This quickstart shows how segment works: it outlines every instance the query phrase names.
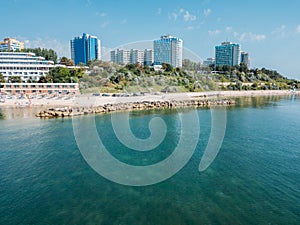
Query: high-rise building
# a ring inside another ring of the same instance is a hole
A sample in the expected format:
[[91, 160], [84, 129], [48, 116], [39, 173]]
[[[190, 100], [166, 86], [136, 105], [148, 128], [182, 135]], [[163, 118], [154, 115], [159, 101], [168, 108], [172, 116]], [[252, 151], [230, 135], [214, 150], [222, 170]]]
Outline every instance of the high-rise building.
[[134, 64], [138, 63], [142, 65], [152, 65], [153, 61], [153, 50], [151, 49], [147, 49], [143, 50], [135, 49], [127, 50], [121, 49], [117, 49], [112, 51], [111, 50], [110, 55], [111, 61], [120, 64]]
[[241, 52], [241, 63], [245, 63], [249, 69], [250, 66], [250, 61], [249, 54], [246, 52]]
[[182, 63], [183, 41], [179, 38], [168, 35], [160, 36], [162, 37], [158, 40], [154, 40], [153, 45], [154, 43], [154, 65], [160, 65], [163, 63], [167, 63], [173, 66], [174, 67], [182, 67]]
[[144, 52], [144, 65], [149, 66], [151, 66], [153, 63], [153, 59], [154, 55], [153, 54], [153, 50], [151, 49], [145, 49]]
[[114, 50], [110, 52], [111, 60], [113, 62], [119, 64], [129, 64], [131, 60], [130, 61], [131, 57], [131, 51], [122, 49], [118, 49]]
[[75, 64], [76, 66], [80, 63], [84, 63], [85, 66], [89, 60], [101, 60], [101, 45], [100, 41], [96, 36], [92, 36], [88, 34], [84, 33], [82, 37], [76, 37], [72, 40], [70, 41], [71, 49], [71, 57]]
[[24, 43], [17, 40], [13, 38], [5, 38], [3, 42], [0, 42], [0, 51], [22, 51], [20, 50], [24, 49]]
[[140, 63], [138, 64], [144, 65], [144, 51], [136, 49], [131, 49], [130, 54], [130, 63], [133, 64]]
[[241, 49], [239, 44], [235, 44], [230, 42], [224, 42], [219, 46], [215, 46], [215, 67], [227, 65], [230, 66], [239, 65], [240, 63]]

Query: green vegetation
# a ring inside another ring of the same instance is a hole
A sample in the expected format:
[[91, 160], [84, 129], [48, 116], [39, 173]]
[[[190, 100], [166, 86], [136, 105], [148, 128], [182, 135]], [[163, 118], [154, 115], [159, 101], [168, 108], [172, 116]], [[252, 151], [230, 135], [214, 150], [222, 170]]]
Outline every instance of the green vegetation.
[[69, 59], [66, 57], [61, 57], [60, 60], [59, 64], [67, 66], [74, 66], [74, 64], [73, 60]]
[[11, 83], [22, 83], [22, 80], [20, 76], [12, 76], [8, 78], [8, 82]]
[[5, 80], [3, 74], [0, 73], [0, 83], [5, 83]]
[[260, 69], [248, 69], [244, 63], [241, 63], [240, 66], [236, 66], [232, 67], [228, 66], [217, 67], [216, 70], [220, 73], [215, 75], [215, 76], [219, 82], [227, 83], [231, 83], [225, 87], [223, 87], [224, 89], [235, 90], [279, 90], [290, 89], [296, 87], [299, 83], [299, 81], [285, 77], [278, 73], [277, 71], [264, 68]]
[[255, 69], [249, 70], [245, 64], [233, 67], [225, 66], [218, 69], [218, 74], [211, 74], [213, 67], [204, 67], [197, 63], [192, 62], [184, 59], [183, 68], [174, 68], [168, 64], [162, 64], [162, 71], [156, 71], [152, 68], [138, 64], [129, 64], [125, 66], [121, 66], [110, 62], [105, 62], [97, 61], [91, 62], [87, 71], [87, 75], [84, 75], [80, 80], [80, 87], [83, 92], [126, 92], [149, 91], [163, 91], [170, 92], [193, 91], [224, 90], [269, 90], [290, 89], [296, 86], [300, 82], [283, 77], [277, 72], [272, 70], [262, 69]]
[[40, 48], [26, 48], [21, 51], [26, 52], [30, 52], [34, 53], [38, 56], [42, 56], [43, 57], [47, 60], [50, 60], [55, 62], [53, 63], [57, 63], [57, 54], [54, 50], [50, 49]]
[[74, 68], [70, 69], [65, 67], [56, 67], [52, 69], [51, 69], [47, 75], [43, 77], [40, 77], [39, 81], [37, 82], [42, 83], [77, 83], [83, 77], [85, 69], [83, 67], [79, 68]]
[[[249, 69], [246, 64], [242, 63], [238, 66], [231, 67], [229, 66], [222, 66], [216, 68], [217, 73], [211, 73], [214, 69], [214, 64], [204, 68], [200, 63], [193, 62], [187, 59], [183, 59], [183, 68], [173, 68], [171, 65], [164, 63], [161, 70], [156, 71], [151, 67], [138, 64], [130, 64], [123, 66], [115, 64], [111, 62], [104, 62], [95, 60], [88, 62], [88, 69], [85, 71], [84, 65], [78, 68], [58, 67], [52, 68], [47, 76], [41, 77], [38, 82], [43, 83], [56, 83], [79, 82], [82, 93], [95, 92], [154, 92], [158, 91], [171, 92], [222, 90], [275, 90], [292, 89], [298, 86], [300, 82], [296, 80], [286, 78], [276, 71], [264, 68], [260, 69]], [[42, 56], [49, 60], [57, 61], [57, 54], [51, 49], [46, 49], [36, 48], [34, 49], [24, 49], [25, 52], [34, 52], [37, 56]], [[59, 58], [59, 64], [67, 66], [74, 66], [74, 62], [66, 57]], [[22, 82], [20, 77], [10, 77], [9, 83]], [[0, 73], [0, 83], [5, 79]], [[35, 82], [30, 77], [27, 83]]]

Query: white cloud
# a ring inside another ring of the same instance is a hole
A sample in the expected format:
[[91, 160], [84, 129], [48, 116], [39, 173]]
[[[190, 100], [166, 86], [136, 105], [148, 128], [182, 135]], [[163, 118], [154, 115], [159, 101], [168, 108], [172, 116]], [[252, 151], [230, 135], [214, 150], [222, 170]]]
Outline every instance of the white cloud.
[[212, 9], [205, 9], [204, 12], [204, 16], [206, 16], [206, 17], [210, 15], [212, 11], [210, 10]]
[[184, 19], [184, 21], [192, 21], [196, 20], [196, 16], [191, 14], [187, 11], [186, 11], [183, 17]]
[[297, 33], [300, 33], [300, 24], [299, 24], [296, 29]]
[[228, 27], [227, 26], [225, 30], [227, 31], [225, 32], [230, 32], [234, 29], [233, 28], [229, 26]]
[[218, 30], [209, 30], [208, 33], [210, 35], [217, 35], [221, 33], [221, 31], [217, 29]]
[[241, 42], [252, 41], [262, 41], [266, 39], [266, 35], [262, 34], [255, 34], [251, 32], [245, 32], [241, 34], [240, 34], [236, 32], [234, 32], [234, 36]]
[[86, 6], [90, 6], [92, 4], [91, 0], [86, 0]]
[[169, 13], [169, 17], [168, 15], [169, 19], [171, 19], [175, 21], [177, 20], [178, 16], [178, 14], [174, 12], [173, 11], [170, 15]]
[[162, 8], [158, 8], [156, 15], [157, 13], [157, 15], [161, 15], [162, 11]]
[[168, 14], [169, 19], [171, 19], [175, 21], [179, 18], [181, 18], [182, 17], [184, 21], [193, 21], [197, 19], [196, 15], [191, 14], [190, 12], [182, 8], [180, 8], [180, 9]]
[[25, 48], [36, 48], [41, 47], [39, 48], [53, 49], [58, 55], [58, 57], [66, 56], [66, 57], [70, 58], [70, 48], [69, 43], [68, 41], [64, 42], [62, 42], [56, 39], [53, 39], [49, 37], [41, 38], [39, 37], [32, 40], [30, 40], [27, 38], [22, 37], [18, 37], [18, 39], [24, 42]]
[[104, 22], [99, 26], [102, 28], [106, 28], [109, 24], [109, 22], [107, 21], [105, 22]]
[[281, 26], [276, 28], [276, 29], [271, 32], [272, 34], [277, 35], [283, 37], [286, 35], [286, 25], [281, 25]]
[[108, 16], [107, 15], [107, 13], [103, 12], [97, 12], [96, 15], [102, 17]]
[[185, 29], [190, 30], [194, 30], [196, 28], [193, 26], [189, 26]]

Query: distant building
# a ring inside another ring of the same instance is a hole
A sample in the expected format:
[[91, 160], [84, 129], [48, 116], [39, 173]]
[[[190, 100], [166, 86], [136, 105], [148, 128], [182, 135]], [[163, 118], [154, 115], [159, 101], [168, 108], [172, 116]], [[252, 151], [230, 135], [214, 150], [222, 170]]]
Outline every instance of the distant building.
[[119, 49], [115, 49], [117, 50], [114, 50], [110, 52], [111, 60], [113, 62], [119, 64], [129, 64], [130, 62], [131, 57], [130, 56], [131, 51], [129, 50]]
[[111, 51], [110, 54], [111, 61], [118, 64], [134, 64], [138, 63], [142, 65], [152, 65], [153, 61], [153, 51], [150, 49], [141, 50], [135, 49], [127, 50], [121, 49], [118, 49]]
[[4, 77], [4, 79], [8, 82], [11, 77], [21, 77], [22, 81], [26, 81], [29, 79], [36, 81], [38, 81], [41, 76], [45, 76], [49, 71], [49, 70], [55, 66], [53, 61], [46, 60], [43, 57], [37, 56], [33, 53], [17, 52], [0, 52], [0, 72]]
[[3, 42], [0, 42], [0, 51], [22, 51], [20, 50], [24, 49], [24, 43], [17, 40], [13, 38], [5, 38]]
[[158, 40], [154, 40], [154, 65], [162, 65], [163, 63], [167, 63], [173, 66], [174, 67], [182, 67], [182, 61], [183, 45], [183, 41], [179, 38], [168, 35], [164, 36], [160, 36], [162, 37]]
[[203, 65], [206, 66], [214, 65], [215, 63], [215, 58], [207, 58], [207, 59], [203, 61]]
[[76, 37], [72, 40], [70, 41], [71, 49], [71, 57], [75, 64], [76, 65], [83, 63], [85, 66], [89, 60], [101, 60], [101, 43], [99, 39], [95, 36], [92, 36], [88, 34], [84, 33], [82, 37]]
[[151, 49], [145, 49], [144, 52], [144, 65], [148, 66], [152, 66], [154, 58], [153, 50]]
[[215, 46], [215, 67], [222, 66], [226, 65], [231, 66], [239, 65], [240, 64], [241, 56], [241, 49], [239, 44], [235, 44], [230, 42], [224, 42], [219, 46]]
[[144, 65], [144, 51], [142, 50], [135, 49], [131, 49], [130, 54], [130, 63], [133, 64], [140, 63], [138, 64]]
[[52, 94], [56, 93], [60, 94], [67, 93], [79, 94], [79, 84], [77, 83], [0, 83], [0, 92], [2, 93], [17, 94], [30, 94], [34, 93], [47, 94]]
[[241, 63], [245, 63], [249, 69], [250, 66], [250, 61], [249, 54], [246, 52], [241, 52]]

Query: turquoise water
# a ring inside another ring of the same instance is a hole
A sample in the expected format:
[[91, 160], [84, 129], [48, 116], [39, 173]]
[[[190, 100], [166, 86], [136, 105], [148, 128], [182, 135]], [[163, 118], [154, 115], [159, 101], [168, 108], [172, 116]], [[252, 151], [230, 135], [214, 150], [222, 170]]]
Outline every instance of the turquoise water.
[[[210, 135], [211, 123], [211, 113], [209, 109], [201, 109], [197, 110], [201, 124], [201, 132], [196, 150], [188, 164], [174, 176], [167, 180], [151, 186], [139, 187], [125, 186], [111, 182], [97, 174], [84, 160], [76, 144], [73, 132], [71, 119], [61, 119], [41, 120], [30, 116], [36, 109], [1, 109], [0, 115], [0, 224], [165, 224], [300, 224], [300, 98], [291, 96], [281, 97], [237, 98], [238, 105], [227, 109], [227, 128], [223, 144], [215, 160], [208, 169], [200, 173], [198, 167]], [[124, 162], [139, 165], [146, 165], [160, 161], [169, 155], [176, 144], [180, 126], [177, 113], [170, 111], [144, 111], [131, 113], [130, 122], [132, 130], [138, 137], [143, 138], [149, 136], [148, 123], [154, 116], [161, 116], [168, 126], [167, 137], [156, 150], [144, 153], [133, 151], [122, 146], [114, 135], [109, 115], [100, 115], [95, 118], [99, 134], [114, 156]]]

